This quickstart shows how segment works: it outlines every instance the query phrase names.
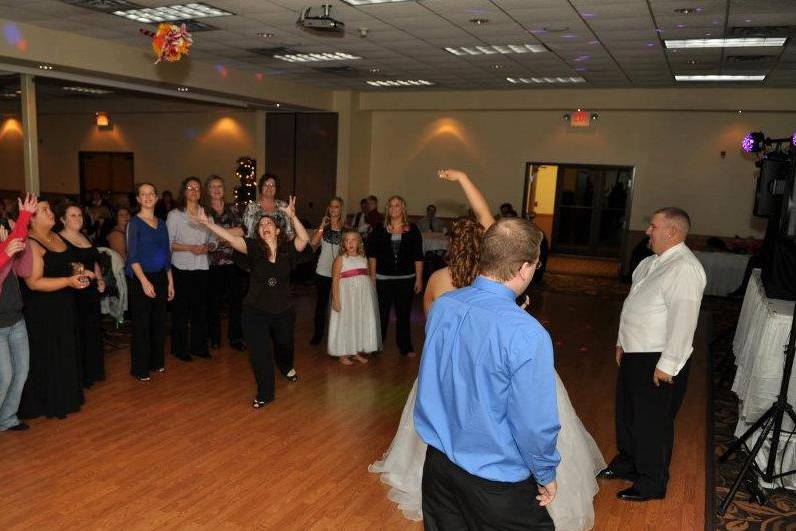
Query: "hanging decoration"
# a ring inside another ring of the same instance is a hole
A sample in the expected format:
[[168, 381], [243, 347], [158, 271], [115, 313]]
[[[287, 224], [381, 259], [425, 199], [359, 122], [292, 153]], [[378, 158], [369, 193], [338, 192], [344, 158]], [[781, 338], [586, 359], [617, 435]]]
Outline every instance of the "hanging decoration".
[[188, 48], [192, 45], [193, 41], [190, 33], [188, 32], [185, 24], [178, 25], [167, 23], [161, 23], [155, 32], [143, 29], [138, 30], [143, 34], [151, 38], [153, 51], [157, 57], [156, 64], [164, 60], [168, 62], [175, 62], [181, 59], [183, 55], [188, 54]]
[[240, 183], [234, 189], [235, 202], [238, 207], [242, 209], [249, 203], [255, 201], [257, 194], [256, 171], [256, 161], [250, 157], [246, 156], [242, 156], [237, 161], [236, 174]]

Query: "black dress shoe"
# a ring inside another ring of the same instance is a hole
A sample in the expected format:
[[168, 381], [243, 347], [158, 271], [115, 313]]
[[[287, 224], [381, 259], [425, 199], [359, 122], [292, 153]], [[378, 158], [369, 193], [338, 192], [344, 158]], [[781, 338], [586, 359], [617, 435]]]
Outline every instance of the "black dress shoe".
[[8, 431], [26, 431], [30, 429], [29, 425], [23, 422], [20, 422], [20, 423], [16, 425], [9, 428], [8, 427]]
[[599, 479], [604, 479], [613, 480], [615, 479], [620, 480], [635, 481], [637, 475], [628, 473], [620, 473], [609, 467], [607, 467], [599, 472], [596, 477]]
[[175, 355], [176, 358], [182, 361], [188, 362], [192, 361], [192, 357], [189, 355]]
[[618, 499], [626, 501], [642, 502], [645, 501], [659, 499], [663, 499], [666, 495], [644, 495], [637, 491], [635, 487], [631, 487], [620, 491], [616, 495]]
[[231, 341], [229, 346], [236, 350], [241, 351], [245, 351], [247, 347], [243, 341]]

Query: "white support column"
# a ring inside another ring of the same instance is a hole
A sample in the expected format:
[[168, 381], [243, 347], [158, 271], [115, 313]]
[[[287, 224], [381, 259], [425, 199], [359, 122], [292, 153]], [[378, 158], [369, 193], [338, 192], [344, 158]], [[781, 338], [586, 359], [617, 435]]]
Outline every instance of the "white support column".
[[257, 162], [257, 178], [266, 171], [266, 112], [262, 110], [258, 110], [254, 112], [256, 116], [255, 133], [255, 158]]
[[40, 193], [40, 183], [38, 157], [37, 107], [36, 90], [33, 76], [29, 74], [20, 74], [22, 112], [25, 180], [25, 191], [36, 194]]

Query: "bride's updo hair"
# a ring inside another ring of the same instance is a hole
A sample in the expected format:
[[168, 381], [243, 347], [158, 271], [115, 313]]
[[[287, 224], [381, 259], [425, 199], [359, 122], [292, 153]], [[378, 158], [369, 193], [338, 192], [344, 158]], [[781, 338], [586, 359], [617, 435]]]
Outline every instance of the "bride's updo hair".
[[459, 218], [452, 224], [448, 261], [453, 287], [458, 288], [469, 286], [474, 280], [478, 273], [478, 265], [481, 254], [481, 243], [484, 232], [483, 226], [475, 220], [468, 218]]

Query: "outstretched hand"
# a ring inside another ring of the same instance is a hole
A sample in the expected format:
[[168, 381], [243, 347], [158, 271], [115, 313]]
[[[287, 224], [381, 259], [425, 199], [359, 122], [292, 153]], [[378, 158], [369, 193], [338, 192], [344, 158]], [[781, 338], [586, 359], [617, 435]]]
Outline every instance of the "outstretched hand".
[[289, 196], [289, 202], [284, 206], [280, 206], [279, 209], [283, 212], [290, 218], [294, 218], [296, 214], [295, 206], [296, 200], [296, 196]]
[[190, 213], [189, 216], [190, 220], [195, 223], [203, 226], [207, 226], [212, 223], [212, 219], [208, 217], [203, 209], [199, 208], [196, 215]]
[[31, 193], [27, 193], [23, 202], [22, 198], [18, 198], [18, 203], [20, 212], [26, 211], [32, 214], [36, 212], [37, 204], [38, 203], [36, 195]]
[[463, 178], [467, 177], [465, 173], [461, 171], [453, 169], [441, 169], [443, 170], [438, 170], [437, 175], [440, 179], [449, 181], [453, 182], [457, 182]]

